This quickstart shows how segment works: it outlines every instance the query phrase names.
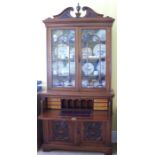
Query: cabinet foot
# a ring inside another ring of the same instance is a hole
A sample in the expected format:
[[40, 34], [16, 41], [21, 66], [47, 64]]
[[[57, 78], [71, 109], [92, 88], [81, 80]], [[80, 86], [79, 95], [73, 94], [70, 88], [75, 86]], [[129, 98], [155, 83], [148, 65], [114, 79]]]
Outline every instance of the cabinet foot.
[[109, 152], [104, 155], [112, 155], [112, 152]]
[[52, 151], [52, 149], [43, 149], [43, 152], [48, 152]]

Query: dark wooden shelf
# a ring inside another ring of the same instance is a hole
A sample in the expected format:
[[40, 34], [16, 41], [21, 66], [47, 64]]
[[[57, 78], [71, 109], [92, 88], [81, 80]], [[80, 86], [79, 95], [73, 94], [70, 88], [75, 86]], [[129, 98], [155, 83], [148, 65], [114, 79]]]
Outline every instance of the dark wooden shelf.
[[[71, 115], [63, 115], [61, 112], [61, 110], [46, 110], [46, 111], [39, 115], [38, 118], [38, 119], [43, 120], [60, 120], [64, 121], [62, 120], [70, 121], [75, 120], [72, 118], [76, 115], [69, 116]], [[89, 115], [85, 116], [81, 115], [80, 117], [80, 115], [76, 116], [76, 121], [88, 121], [86, 120], [93, 121], [107, 121], [111, 119], [111, 117], [107, 111], [91, 111], [93, 112]]]

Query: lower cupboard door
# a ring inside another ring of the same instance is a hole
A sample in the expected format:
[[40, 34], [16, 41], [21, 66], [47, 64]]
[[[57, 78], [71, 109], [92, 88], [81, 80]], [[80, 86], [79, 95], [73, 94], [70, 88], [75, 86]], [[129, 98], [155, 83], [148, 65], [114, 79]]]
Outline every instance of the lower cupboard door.
[[51, 143], [55, 144], [53, 143], [58, 144], [56, 143], [61, 144], [73, 144], [74, 140], [74, 122], [65, 121], [61, 121], [62, 120], [58, 121], [48, 121], [48, 142], [53, 142]]
[[85, 122], [83, 122], [81, 123], [82, 127], [81, 139], [81, 143], [90, 144], [101, 144], [101, 145], [106, 143], [106, 132], [105, 134], [106, 130], [106, 123], [95, 121], [97, 122], [87, 121]]

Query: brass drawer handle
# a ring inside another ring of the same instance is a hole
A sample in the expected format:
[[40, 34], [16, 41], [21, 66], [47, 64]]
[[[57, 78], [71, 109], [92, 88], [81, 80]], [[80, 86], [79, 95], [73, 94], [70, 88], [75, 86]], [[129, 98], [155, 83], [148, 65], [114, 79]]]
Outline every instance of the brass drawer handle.
[[76, 117], [72, 117], [71, 119], [72, 121], [76, 121], [78, 119]]

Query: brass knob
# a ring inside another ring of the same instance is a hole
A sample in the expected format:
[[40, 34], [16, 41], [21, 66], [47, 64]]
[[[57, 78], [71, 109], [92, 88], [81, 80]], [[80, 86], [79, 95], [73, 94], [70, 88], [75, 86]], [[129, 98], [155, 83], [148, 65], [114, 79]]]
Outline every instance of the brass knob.
[[78, 119], [76, 117], [72, 117], [72, 118], [70, 119], [74, 121]]

